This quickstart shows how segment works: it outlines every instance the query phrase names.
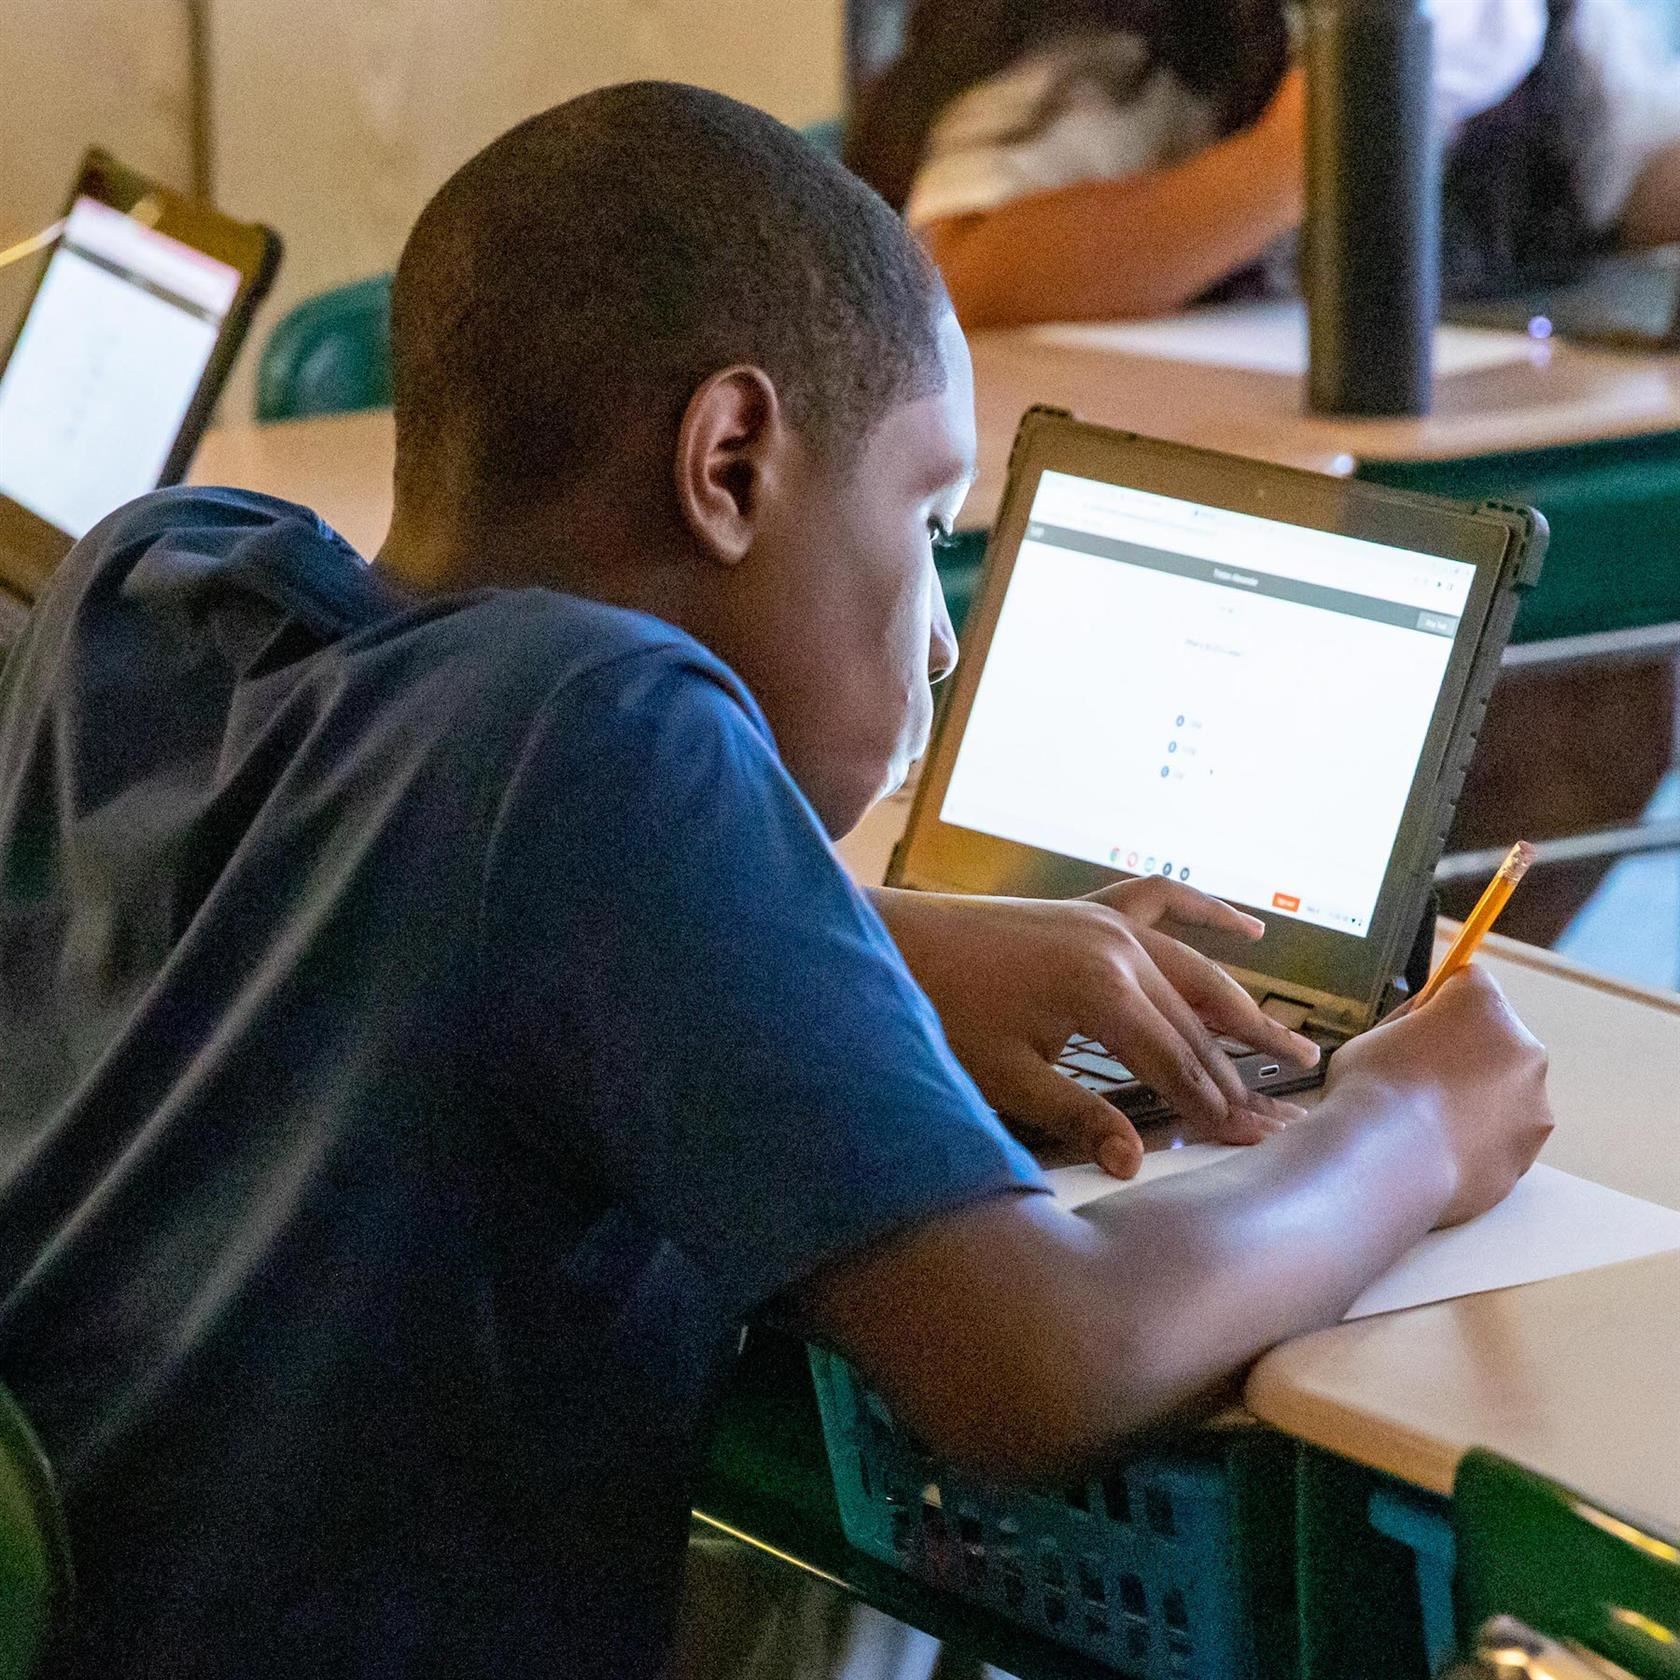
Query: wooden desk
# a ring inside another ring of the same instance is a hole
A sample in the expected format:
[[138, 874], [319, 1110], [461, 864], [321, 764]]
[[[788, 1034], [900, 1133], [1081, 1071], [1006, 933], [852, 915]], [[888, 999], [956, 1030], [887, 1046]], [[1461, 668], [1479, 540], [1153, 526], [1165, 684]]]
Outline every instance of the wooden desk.
[[962, 513], [964, 526], [990, 525], [1001, 497], [1009, 447], [1022, 411], [1036, 403], [1066, 407], [1092, 422], [1326, 473], [1351, 474], [1361, 462], [1428, 461], [1680, 431], [1680, 356], [1612, 353], [1555, 342], [1530, 362], [1440, 379], [1433, 413], [1426, 418], [1365, 420], [1311, 416], [1304, 411], [1300, 378], [1048, 343], [1025, 330], [978, 333], [972, 339], [979, 438], [979, 475]]
[[[1257, 1417], [1299, 1438], [1432, 1491], [1448, 1493], [1459, 1458], [1472, 1445], [1489, 1447], [1618, 1509], [1680, 1531], [1680, 1253], [1348, 1324], [1288, 1343], [1263, 1359], [1250, 1376], [1245, 1399]], [[1551, 1091], [1559, 1128], [1543, 1157], [1555, 1165], [1670, 1206], [1680, 1205], [1680, 999], [1592, 979], [1547, 954], [1493, 938], [1487, 944], [1488, 962], [1518, 1009], [1552, 1050]]]
[[[962, 514], [965, 526], [990, 525], [1000, 499], [1010, 443], [1021, 413], [1035, 402], [1065, 406], [1096, 422], [1329, 473], [1351, 473], [1360, 461], [1430, 460], [1680, 430], [1680, 357], [1615, 354], [1556, 343], [1542, 362], [1461, 375], [1441, 381], [1434, 415], [1418, 420], [1325, 419], [1304, 414], [1298, 378], [1041, 343], [1026, 331], [978, 333], [972, 340], [979, 435], [979, 476]], [[389, 524], [393, 438], [388, 410], [264, 425], [241, 421], [208, 432], [191, 471], [192, 482], [242, 485], [312, 505], [364, 553], [376, 551]]]

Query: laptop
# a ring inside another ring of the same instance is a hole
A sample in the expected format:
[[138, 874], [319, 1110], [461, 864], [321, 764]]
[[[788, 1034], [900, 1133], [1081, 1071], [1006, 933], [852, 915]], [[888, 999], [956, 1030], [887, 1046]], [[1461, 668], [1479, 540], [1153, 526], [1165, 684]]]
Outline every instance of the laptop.
[[1557, 336], [1581, 343], [1644, 351], [1680, 350], [1680, 245], [1597, 259], [1582, 273], [1567, 279], [1522, 286], [1507, 296], [1450, 303], [1443, 311], [1447, 319], [1465, 324], [1516, 329], [1542, 340]]
[[[1065, 897], [1144, 875], [1172, 876], [1262, 916], [1267, 932], [1257, 944], [1198, 929], [1183, 936], [1230, 971], [1268, 1015], [1316, 1040], [1327, 1053], [1376, 1022], [1395, 999], [1520, 596], [1539, 576], [1547, 528], [1532, 508], [1460, 504], [1119, 433], [1040, 408], [1024, 417], [959, 662], [887, 881], [930, 891]], [[1166, 1104], [1101, 1045], [1074, 1039], [1062, 1054], [1063, 1071], [1141, 1120], [1166, 1115]], [[1248, 1087], [1283, 1092], [1323, 1079], [1227, 1041]]]
[[36, 596], [73, 542], [124, 501], [182, 477], [258, 302], [273, 280], [281, 247], [271, 229], [238, 221], [163, 188], [96, 149], [83, 160], [18, 332], [0, 360], [0, 583], [15, 613]]

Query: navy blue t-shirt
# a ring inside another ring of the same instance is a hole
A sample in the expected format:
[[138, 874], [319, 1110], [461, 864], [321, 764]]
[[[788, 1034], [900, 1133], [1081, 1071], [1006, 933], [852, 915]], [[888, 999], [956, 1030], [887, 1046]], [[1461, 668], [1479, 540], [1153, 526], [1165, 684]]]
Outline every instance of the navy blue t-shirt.
[[64, 1674], [136, 1677], [652, 1675], [664, 1658], [707, 1407], [745, 1316], [823, 1264], [911, 1222], [1039, 1178], [960, 1070], [876, 915], [847, 881], [741, 683], [693, 640], [655, 619], [537, 589], [416, 602], [395, 591], [307, 511], [245, 493], [160, 492], [104, 521], [68, 559], [0, 681], [0, 1374], [33, 1418], [63, 1484], [82, 1596]]

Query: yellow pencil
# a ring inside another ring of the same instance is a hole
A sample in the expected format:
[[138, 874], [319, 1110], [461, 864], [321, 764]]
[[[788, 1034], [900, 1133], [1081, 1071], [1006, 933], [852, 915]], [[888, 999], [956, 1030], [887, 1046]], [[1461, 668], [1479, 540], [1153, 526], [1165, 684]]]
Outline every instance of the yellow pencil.
[[1417, 1003], [1421, 1005], [1431, 999], [1447, 979], [1467, 966], [1534, 858], [1534, 847], [1526, 841], [1519, 841], [1513, 846], [1461, 928], [1446, 956], [1418, 995]]

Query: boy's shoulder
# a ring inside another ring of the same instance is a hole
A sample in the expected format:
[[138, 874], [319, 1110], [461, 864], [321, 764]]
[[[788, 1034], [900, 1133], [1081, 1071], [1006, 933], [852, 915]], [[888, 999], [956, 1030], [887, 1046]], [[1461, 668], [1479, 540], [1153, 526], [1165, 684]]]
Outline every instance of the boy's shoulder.
[[370, 564], [310, 510], [240, 490], [168, 490], [129, 505], [91, 532], [64, 564], [7, 666], [0, 701], [0, 740], [52, 712], [109, 748], [113, 673], [123, 698], [119, 728], [141, 740], [168, 740], [171, 759], [208, 776], [230, 763], [262, 764], [291, 787], [307, 766], [360, 786], [406, 784], [442, 801], [513, 776], [539, 736], [564, 746], [564, 766], [581, 773], [668, 779], [727, 740], [734, 760], [775, 776], [773, 739], [757, 703], [727, 665], [680, 628], [648, 614], [540, 587], [418, 595]]
[[487, 590], [438, 602], [440, 635], [505, 668], [516, 668], [548, 691], [586, 680], [611, 690], [618, 675], [633, 683], [638, 666], [690, 672], [696, 677], [745, 694], [727, 666], [683, 629], [650, 614], [543, 587]]
[[[470, 751], [478, 734], [525, 739], [557, 732], [566, 738], [568, 759], [580, 764], [611, 758], [625, 775], [646, 775], [650, 766], [629, 767], [631, 756], [672, 765], [690, 752], [707, 753], [722, 739], [753, 743], [748, 756], [767, 765], [776, 757], [771, 730], [752, 694], [726, 664], [685, 631], [650, 614], [544, 588], [487, 591], [421, 606], [405, 623], [391, 623], [389, 633], [426, 651], [419, 662], [431, 671], [438, 722], [453, 713], [449, 734]], [[410, 700], [428, 708], [435, 702], [415, 694]]]

